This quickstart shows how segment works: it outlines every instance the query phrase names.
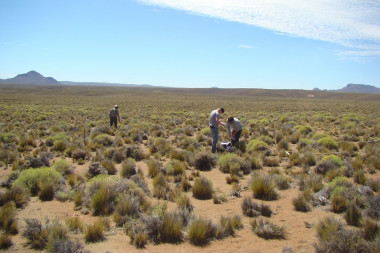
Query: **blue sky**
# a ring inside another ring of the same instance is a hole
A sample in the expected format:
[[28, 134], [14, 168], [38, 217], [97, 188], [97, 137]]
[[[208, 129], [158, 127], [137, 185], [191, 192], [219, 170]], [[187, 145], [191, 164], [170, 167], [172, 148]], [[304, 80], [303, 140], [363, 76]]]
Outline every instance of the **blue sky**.
[[172, 87], [198, 87], [292, 89], [339, 89], [350, 83], [367, 84], [380, 87], [380, 0], [374, 0], [210, 0], [0, 0], [0, 78], [11, 78], [19, 74], [34, 70], [45, 76], [51, 76], [60, 81], [88, 81], [160, 85]]

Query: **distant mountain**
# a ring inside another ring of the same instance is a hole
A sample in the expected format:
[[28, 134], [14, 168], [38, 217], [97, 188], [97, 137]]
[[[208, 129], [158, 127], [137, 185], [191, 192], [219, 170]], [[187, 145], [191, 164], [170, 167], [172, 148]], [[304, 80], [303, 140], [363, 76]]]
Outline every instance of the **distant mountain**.
[[333, 90], [337, 92], [356, 93], [367, 93], [376, 94], [380, 94], [380, 88], [375, 87], [375, 86], [360, 84], [349, 84], [345, 87], [337, 90]]
[[29, 72], [24, 74], [20, 74], [13, 78], [5, 79], [0, 79], [0, 83], [5, 84], [20, 84], [41, 85], [61, 85], [61, 83], [51, 77], [45, 77], [35, 71], [31, 71]]

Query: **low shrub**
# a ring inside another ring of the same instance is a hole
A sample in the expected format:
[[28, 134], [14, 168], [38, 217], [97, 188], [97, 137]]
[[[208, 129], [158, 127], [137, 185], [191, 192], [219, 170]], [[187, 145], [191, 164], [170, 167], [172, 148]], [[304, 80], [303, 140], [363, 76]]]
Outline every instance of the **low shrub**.
[[358, 183], [359, 184], [366, 185], [367, 181], [367, 176], [366, 178], [365, 174], [363, 170], [359, 170], [355, 171], [355, 172], [353, 176], [354, 182]]
[[268, 221], [265, 221], [261, 219], [258, 222], [255, 218], [252, 222], [251, 220], [251, 226], [254, 233], [260, 237], [266, 239], [286, 239], [286, 231], [284, 227], [281, 227], [274, 224]]
[[334, 139], [330, 137], [327, 136], [325, 137], [320, 138], [317, 142], [317, 144], [330, 150], [338, 150], [338, 146]]
[[98, 135], [93, 138], [93, 142], [96, 144], [106, 146], [111, 146], [113, 142], [112, 137], [110, 135], [106, 134], [100, 134]]
[[209, 171], [216, 165], [217, 157], [213, 154], [211, 154], [208, 152], [203, 151], [196, 154], [194, 160], [194, 168], [201, 171]]
[[117, 172], [117, 170], [113, 161], [108, 159], [107, 159], [100, 161], [100, 165], [107, 171], [107, 174], [111, 175], [115, 175]]
[[23, 231], [23, 236], [28, 240], [28, 244], [34, 249], [37, 249], [41, 250], [45, 248], [47, 244], [48, 240], [48, 231], [46, 227], [41, 224], [41, 222], [36, 219], [27, 219], [25, 220], [26, 224], [26, 228], [24, 232]]
[[268, 144], [263, 141], [256, 139], [254, 139], [248, 142], [247, 148], [248, 152], [252, 152], [251, 153], [259, 151], [264, 151], [268, 149]]
[[62, 175], [68, 175], [73, 173], [73, 169], [71, 165], [64, 159], [60, 159], [54, 163], [52, 167]]
[[13, 244], [11, 238], [9, 234], [8, 234], [5, 233], [0, 235], [0, 250], [5, 250], [12, 246]]
[[200, 177], [195, 179], [194, 184], [192, 188], [192, 192], [194, 197], [200, 199], [211, 199], [212, 197], [213, 191], [214, 193], [213, 185], [212, 181], [209, 179], [204, 177]]
[[229, 217], [221, 216], [219, 223], [219, 225], [216, 230], [215, 235], [215, 236], [217, 239], [221, 239], [229, 236], [233, 236], [235, 233], [235, 229], [239, 229], [243, 228], [243, 224], [240, 216], [238, 215], [234, 215], [236, 216]]
[[153, 180], [153, 196], [159, 198], [159, 199], [172, 200], [174, 199], [174, 193], [172, 189], [162, 173], [159, 173]]
[[236, 154], [232, 153], [227, 153], [222, 155], [219, 159], [218, 163], [219, 167], [219, 170], [224, 173], [230, 173], [233, 175], [238, 175], [247, 170], [247, 165], [243, 158], [242, 158]]
[[125, 156], [128, 158], [132, 158], [136, 161], [140, 161], [144, 159], [145, 158], [145, 154], [144, 151], [138, 146], [132, 145], [125, 148]]
[[243, 214], [249, 217], [256, 217], [260, 215], [267, 217], [269, 217], [271, 216], [273, 212], [272, 211], [268, 205], [264, 205], [263, 203], [260, 205], [254, 202], [253, 202], [251, 198], [245, 197], [243, 200], [241, 207], [242, 207]]
[[128, 218], [135, 218], [139, 215], [140, 211], [139, 206], [139, 201], [131, 197], [129, 197], [123, 196], [118, 203], [114, 212], [113, 215], [114, 220], [117, 226], [121, 227], [122, 226], [127, 222]]

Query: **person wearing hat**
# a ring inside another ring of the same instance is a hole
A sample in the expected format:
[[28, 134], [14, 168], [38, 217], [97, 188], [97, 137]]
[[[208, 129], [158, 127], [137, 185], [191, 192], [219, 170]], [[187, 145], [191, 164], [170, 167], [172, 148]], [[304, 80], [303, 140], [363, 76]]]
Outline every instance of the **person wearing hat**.
[[219, 120], [220, 114], [224, 114], [224, 108], [219, 108], [215, 110], [214, 110], [210, 113], [209, 122], [209, 126], [211, 130], [213, 136], [212, 147], [212, 153], [215, 153], [216, 151], [216, 145], [218, 141], [219, 135], [219, 131], [218, 126], [219, 124], [224, 125], [226, 124]]
[[121, 122], [120, 121], [120, 118], [118, 109], [118, 105], [115, 105], [114, 108], [111, 109], [109, 114], [110, 118], [110, 126], [111, 128], [113, 124], [117, 130], [117, 121]]

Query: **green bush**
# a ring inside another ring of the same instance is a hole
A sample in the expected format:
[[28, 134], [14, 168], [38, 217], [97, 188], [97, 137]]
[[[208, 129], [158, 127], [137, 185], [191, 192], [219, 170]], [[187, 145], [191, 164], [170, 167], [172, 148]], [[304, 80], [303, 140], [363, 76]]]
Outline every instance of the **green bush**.
[[52, 167], [62, 175], [67, 175], [72, 174], [73, 170], [72, 166], [64, 159], [60, 159], [55, 162]]
[[94, 194], [93, 195], [91, 199], [91, 206], [94, 211], [94, 215], [108, 215], [112, 213], [114, 209], [114, 204], [110, 187], [106, 185], [101, 185], [100, 189]]
[[323, 157], [322, 161], [330, 161], [336, 165], [336, 166], [341, 167], [343, 164], [342, 160], [337, 156], [335, 155], [329, 155], [324, 157]]
[[297, 125], [293, 128], [297, 133], [301, 134], [306, 135], [312, 131], [311, 127], [303, 125]]
[[28, 189], [31, 193], [33, 195], [37, 195], [40, 190], [40, 183], [48, 182], [52, 184], [54, 188], [54, 190], [58, 188], [59, 186], [60, 173], [55, 170], [55, 169], [48, 167], [40, 167], [42, 168], [24, 170], [20, 173], [18, 178], [14, 181], [13, 186], [14, 187], [20, 187]]
[[317, 144], [328, 149], [333, 150], [338, 150], [338, 146], [334, 139], [333, 139], [330, 137], [324, 137], [320, 138], [317, 142]]
[[334, 194], [332, 198], [331, 197], [332, 210], [336, 213], [340, 213], [346, 210], [348, 203], [348, 201], [344, 195], [340, 194]]
[[100, 134], [96, 136], [93, 140], [94, 143], [99, 145], [108, 146], [112, 145], [113, 141], [111, 136], [107, 134]]
[[268, 144], [263, 141], [256, 139], [250, 140], [247, 146], [247, 150], [252, 153], [258, 151], [263, 151], [267, 150], [268, 146]]
[[194, 197], [200, 199], [211, 199], [212, 197], [213, 191], [214, 193], [213, 185], [212, 181], [209, 179], [204, 177], [200, 177], [196, 179], [195, 178], [194, 184], [192, 188], [192, 192]]
[[248, 166], [247, 165], [243, 158], [242, 158], [236, 154], [232, 153], [227, 153], [222, 155], [219, 159], [218, 163], [220, 171], [224, 173], [230, 173], [233, 175], [238, 175], [242, 173], [240, 172], [246, 171]]

